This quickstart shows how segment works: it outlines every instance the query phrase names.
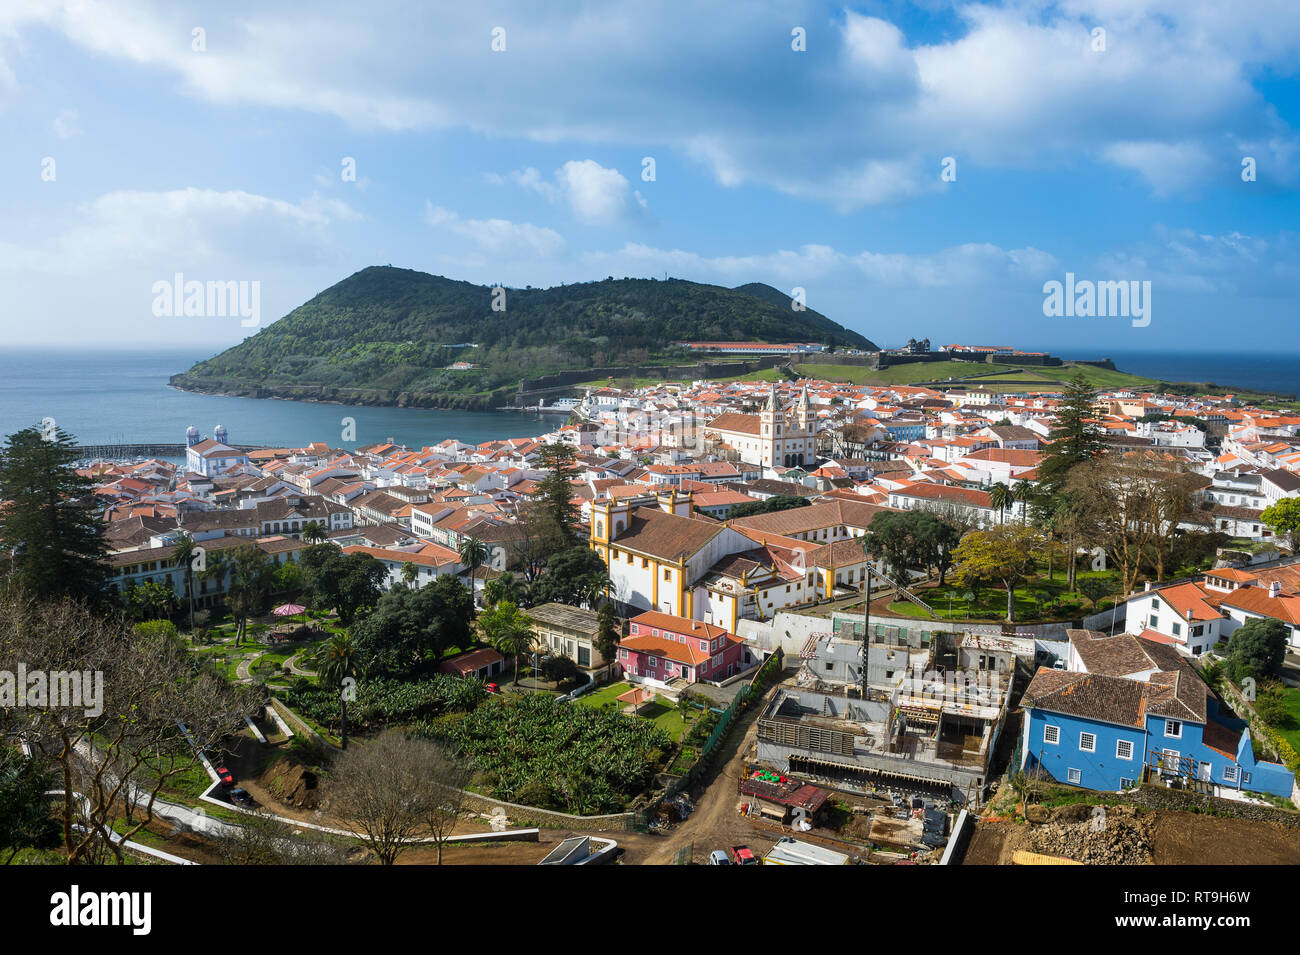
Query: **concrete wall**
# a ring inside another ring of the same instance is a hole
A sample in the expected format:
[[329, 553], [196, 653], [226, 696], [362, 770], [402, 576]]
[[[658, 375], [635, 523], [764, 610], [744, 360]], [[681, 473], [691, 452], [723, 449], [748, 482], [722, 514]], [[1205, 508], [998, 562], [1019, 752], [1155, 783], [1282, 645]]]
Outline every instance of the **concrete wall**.
[[752, 647], [768, 654], [779, 648], [794, 664], [808, 639], [815, 633], [828, 634], [832, 632], [831, 622], [829, 618], [779, 611], [769, 622], [743, 618], [737, 623], [737, 635], [749, 642]]

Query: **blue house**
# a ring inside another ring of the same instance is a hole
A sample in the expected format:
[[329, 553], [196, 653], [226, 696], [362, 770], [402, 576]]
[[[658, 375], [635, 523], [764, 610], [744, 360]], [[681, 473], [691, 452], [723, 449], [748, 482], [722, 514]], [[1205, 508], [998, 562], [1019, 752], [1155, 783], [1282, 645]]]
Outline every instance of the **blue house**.
[[1268, 793], [1290, 799], [1295, 784], [1293, 774], [1280, 764], [1256, 761], [1246, 723], [1226, 715], [1204, 682], [1173, 646], [1126, 634], [1107, 636], [1096, 631], [1070, 630], [1066, 671], [1039, 668], [1021, 700], [1027, 715], [1023, 731], [1020, 769], [1040, 769], [1057, 781], [1091, 789], [1117, 791], [1139, 783], [1146, 767], [1164, 777], [1181, 777], [1214, 787]]

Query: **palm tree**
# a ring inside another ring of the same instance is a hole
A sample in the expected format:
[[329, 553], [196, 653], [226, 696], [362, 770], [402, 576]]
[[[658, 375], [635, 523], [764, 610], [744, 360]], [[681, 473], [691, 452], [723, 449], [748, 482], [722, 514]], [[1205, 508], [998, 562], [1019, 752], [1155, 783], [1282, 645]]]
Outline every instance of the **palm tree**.
[[484, 542], [473, 537], [465, 536], [459, 541], [458, 552], [461, 563], [468, 569], [471, 593], [473, 593], [473, 579], [475, 571], [481, 566], [487, 562], [490, 556], [490, 550]]
[[172, 551], [171, 558], [176, 565], [184, 568], [186, 587], [186, 594], [189, 610], [189, 627], [192, 637], [194, 630], [194, 568], [193, 563], [196, 556], [197, 545], [192, 536], [183, 530], [178, 536], [176, 545]]
[[[1037, 493], [1035, 486], [1028, 481], [1022, 480], [1012, 488], [1012, 496], [1014, 500], [1028, 505], [1033, 500]], [[1022, 512], [1022, 524], [1028, 523], [1028, 506]]]
[[990, 505], [999, 512], [999, 523], [1004, 523], [1005, 511], [1014, 501], [1013, 491], [1009, 486], [1003, 483], [993, 483], [988, 490]]
[[519, 681], [519, 665], [521, 656], [531, 648], [534, 639], [530, 619], [511, 601], [503, 600], [479, 616], [478, 620], [480, 628], [490, 644], [501, 654], [515, 657], [514, 679], [513, 683], [517, 685]]
[[269, 597], [275, 568], [267, 554], [254, 545], [248, 544], [237, 548], [229, 560], [230, 580], [227, 595], [227, 601], [238, 622], [234, 646], [238, 647], [245, 635], [249, 616], [263, 611], [263, 605]]
[[302, 539], [308, 543], [322, 543], [328, 540], [328, 533], [324, 525], [320, 522], [316, 520], [311, 520], [304, 525], [301, 532]]
[[345, 687], [345, 680], [351, 679], [355, 682], [363, 673], [364, 668], [358, 657], [358, 650], [349, 633], [335, 635], [321, 650], [317, 658], [317, 667], [318, 679], [325, 685], [337, 687], [339, 692], [341, 723], [341, 747], [346, 751], [347, 741], [347, 702], [350, 695], [349, 688]]

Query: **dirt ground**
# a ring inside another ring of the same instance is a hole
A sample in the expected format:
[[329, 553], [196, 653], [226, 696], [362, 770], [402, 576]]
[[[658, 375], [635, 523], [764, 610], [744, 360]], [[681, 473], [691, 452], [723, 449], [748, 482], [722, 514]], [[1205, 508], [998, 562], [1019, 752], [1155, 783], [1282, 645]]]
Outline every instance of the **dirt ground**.
[[1159, 810], [1156, 814], [1154, 863], [1158, 865], [1300, 865], [1300, 831], [1272, 823]]
[[[750, 706], [723, 744], [713, 769], [689, 792], [695, 808], [689, 818], [659, 833], [611, 832], [589, 834], [615, 839], [619, 847], [616, 863], [631, 865], [672, 865], [679, 851], [690, 846], [692, 863], [703, 864], [712, 850], [747, 844], [758, 855], [765, 854], [782, 834], [777, 829], [756, 824], [738, 814], [736, 785], [755, 746], [757, 720], [762, 706]], [[239, 784], [251, 794], [258, 806], [272, 808], [277, 815], [319, 825], [339, 826], [327, 811], [292, 807], [271, 796], [258, 778], [285, 746], [262, 747], [250, 738], [241, 738], [225, 760]], [[443, 865], [534, 865], [562, 839], [587, 833], [542, 828], [538, 842], [448, 846], [444, 850]], [[203, 840], [186, 835], [192, 845], [175, 842], [168, 850], [197, 861], [213, 861], [204, 851]], [[399, 864], [436, 864], [436, 849], [422, 847], [409, 850], [399, 858]], [[487, 820], [466, 820], [456, 827], [456, 833], [491, 831]]]
[[[1153, 811], [1153, 865], [1300, 865], [1300, 832], [1277, 824], [1160, 809]], [[962, 865], [986, 865], [1009, 864], [1016, 833], [1024, 825], [1008, 821], [978, 822], [963, 860]]]

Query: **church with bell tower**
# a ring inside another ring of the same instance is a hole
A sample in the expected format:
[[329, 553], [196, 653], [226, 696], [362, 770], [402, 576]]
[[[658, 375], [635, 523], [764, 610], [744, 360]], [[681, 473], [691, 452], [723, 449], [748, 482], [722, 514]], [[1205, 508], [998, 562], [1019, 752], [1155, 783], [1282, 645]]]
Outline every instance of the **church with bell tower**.
[[768, 467], [814, 467], [816, 463], [816, 420], [811, 411], [806, 384], [801, 389], [798, 399], [790, 409], [783, 408], [778, 395], [777, 386], [772, 384], [766, 404], [760, 414], [724, 413], [705, 426], [705, 437], [712, 437], [737, 454], [741, 462]]

